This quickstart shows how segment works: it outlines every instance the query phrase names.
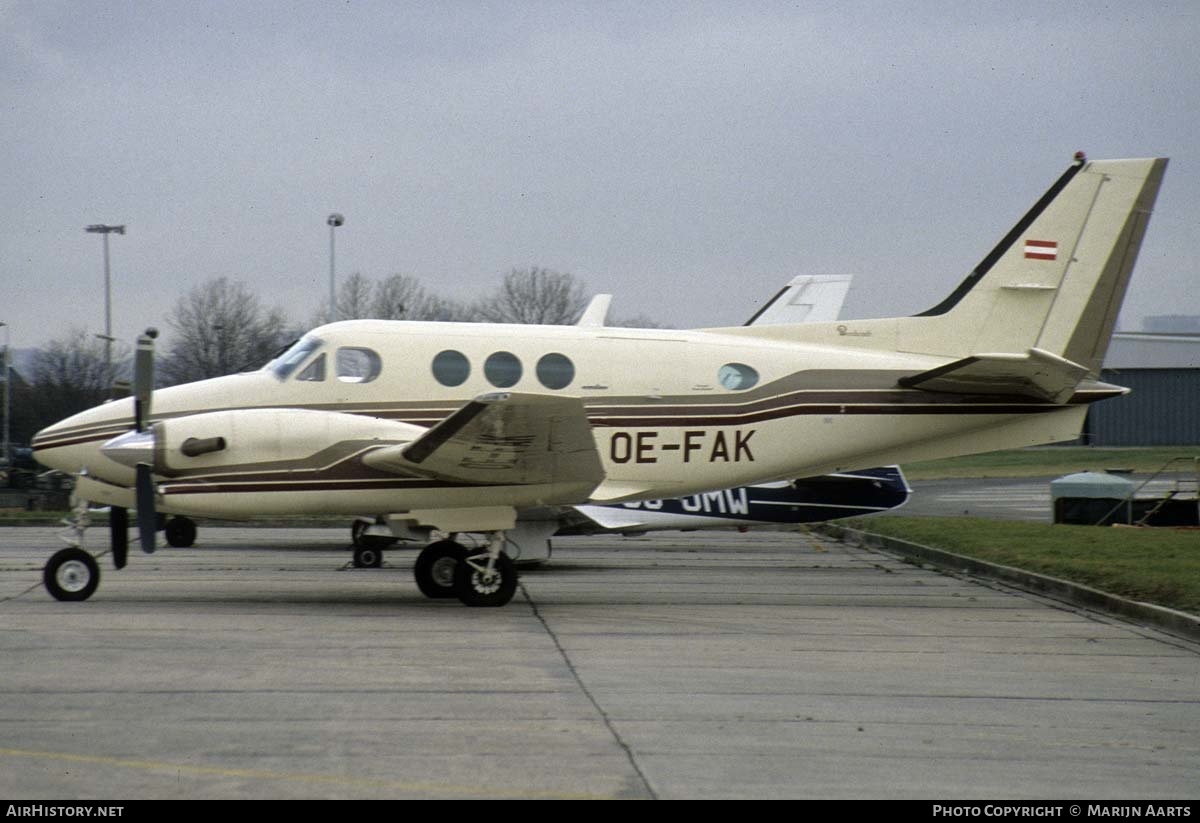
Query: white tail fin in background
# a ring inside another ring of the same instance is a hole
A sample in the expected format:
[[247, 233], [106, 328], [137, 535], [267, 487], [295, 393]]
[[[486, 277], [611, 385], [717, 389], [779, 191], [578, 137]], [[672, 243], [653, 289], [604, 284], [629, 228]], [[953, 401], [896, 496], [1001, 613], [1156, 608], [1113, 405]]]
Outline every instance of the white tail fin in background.
[[794, 278], [751, 317], [745, 325], [771, 325], [813, 322], [829, 322], [838, 318], [852, 281], [853, 275], [801, 275]]

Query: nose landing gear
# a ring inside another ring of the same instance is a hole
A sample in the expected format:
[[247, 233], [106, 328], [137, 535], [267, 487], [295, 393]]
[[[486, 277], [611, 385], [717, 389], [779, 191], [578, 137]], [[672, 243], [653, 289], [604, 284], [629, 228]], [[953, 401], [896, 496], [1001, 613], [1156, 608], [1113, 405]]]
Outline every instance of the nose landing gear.
[[97, 589], [101, 577], [98, 565], [93, 557], [81, 548], [71, 547], [59, 551], [52, 555], [44, 568], [43, 581], [46, 588], [52, 596], [61, 601], [82, 601], [88, 599]]

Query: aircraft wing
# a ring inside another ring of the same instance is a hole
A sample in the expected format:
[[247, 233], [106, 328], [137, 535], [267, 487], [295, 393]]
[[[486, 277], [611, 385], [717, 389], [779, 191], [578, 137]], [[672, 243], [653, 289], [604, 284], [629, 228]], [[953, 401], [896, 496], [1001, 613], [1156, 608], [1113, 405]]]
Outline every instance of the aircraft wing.
[[924, 390], [960, 394], [1009, 395], [1028, 397], [1042, 401], [1064, 404], [1074, 392], [1079, 382], [1089, 372], [1086, 367], [1040, 349], [1031, 348], [1024, 354], [982, 354], [970, 356], [931, 370], [903, 378], [899, 381], [902, 386]]
[[375, 468], [405, 474], [414, 474], [463, 483], [486, 485], [583, 484], [594, 487], [604, 479], [604, 473], [582, 402], [577, 398], [502, 392], [482, 395], [469, 402], [410, 443], [381, 448], [363, 456], [363, 462]]

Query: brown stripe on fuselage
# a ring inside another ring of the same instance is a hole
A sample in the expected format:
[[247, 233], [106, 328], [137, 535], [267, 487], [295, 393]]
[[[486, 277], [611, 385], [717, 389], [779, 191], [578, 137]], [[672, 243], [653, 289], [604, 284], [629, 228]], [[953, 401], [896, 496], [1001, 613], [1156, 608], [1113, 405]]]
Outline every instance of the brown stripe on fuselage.
[[[856, 373], [807, 371], [797, 373], [749, 391], [725, 395], [679, 395], [651, 399], [641, 396], [582, 398], [591, 424], [598, 427], [661, 425], [733, 425], [792, 416], [824, 415], [947, 414], [1036, 414], [1060, 407], [1053, 403], [1017, 396], [948, 394], [896, 387], [897, 372]], [[289, 406], [296, 409], [355, 414], [428, 427], [438, 424], [473, 400], [465, 398], [461, 403], [433, 404], [415, 401], [381, 404], [314, 404]], [[34, 452], [110, 439], [133, 427], [132, 417], [67, 428], [49, 437], [34, 437]], [[1078, 389], [1066, 404], [1089, 403], [1122, 394], [1120, 388], [1097, 387]], [[188, 416], [196, 411], [154, 415], [153, 422]], [[831, 386], [839, 373], [843, 383], [857, 384], [851, 388]], [[226, 407], [205, 412], [238, 410]]]

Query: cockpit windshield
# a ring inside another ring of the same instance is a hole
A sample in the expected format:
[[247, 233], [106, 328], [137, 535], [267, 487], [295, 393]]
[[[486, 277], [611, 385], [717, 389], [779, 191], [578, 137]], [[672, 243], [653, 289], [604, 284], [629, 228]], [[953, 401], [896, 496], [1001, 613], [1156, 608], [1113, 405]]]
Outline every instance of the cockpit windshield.
[[318, 338], [306, 335], [264, 367], [281, 380], [287, 379], [310, 355], [324, 343]]

